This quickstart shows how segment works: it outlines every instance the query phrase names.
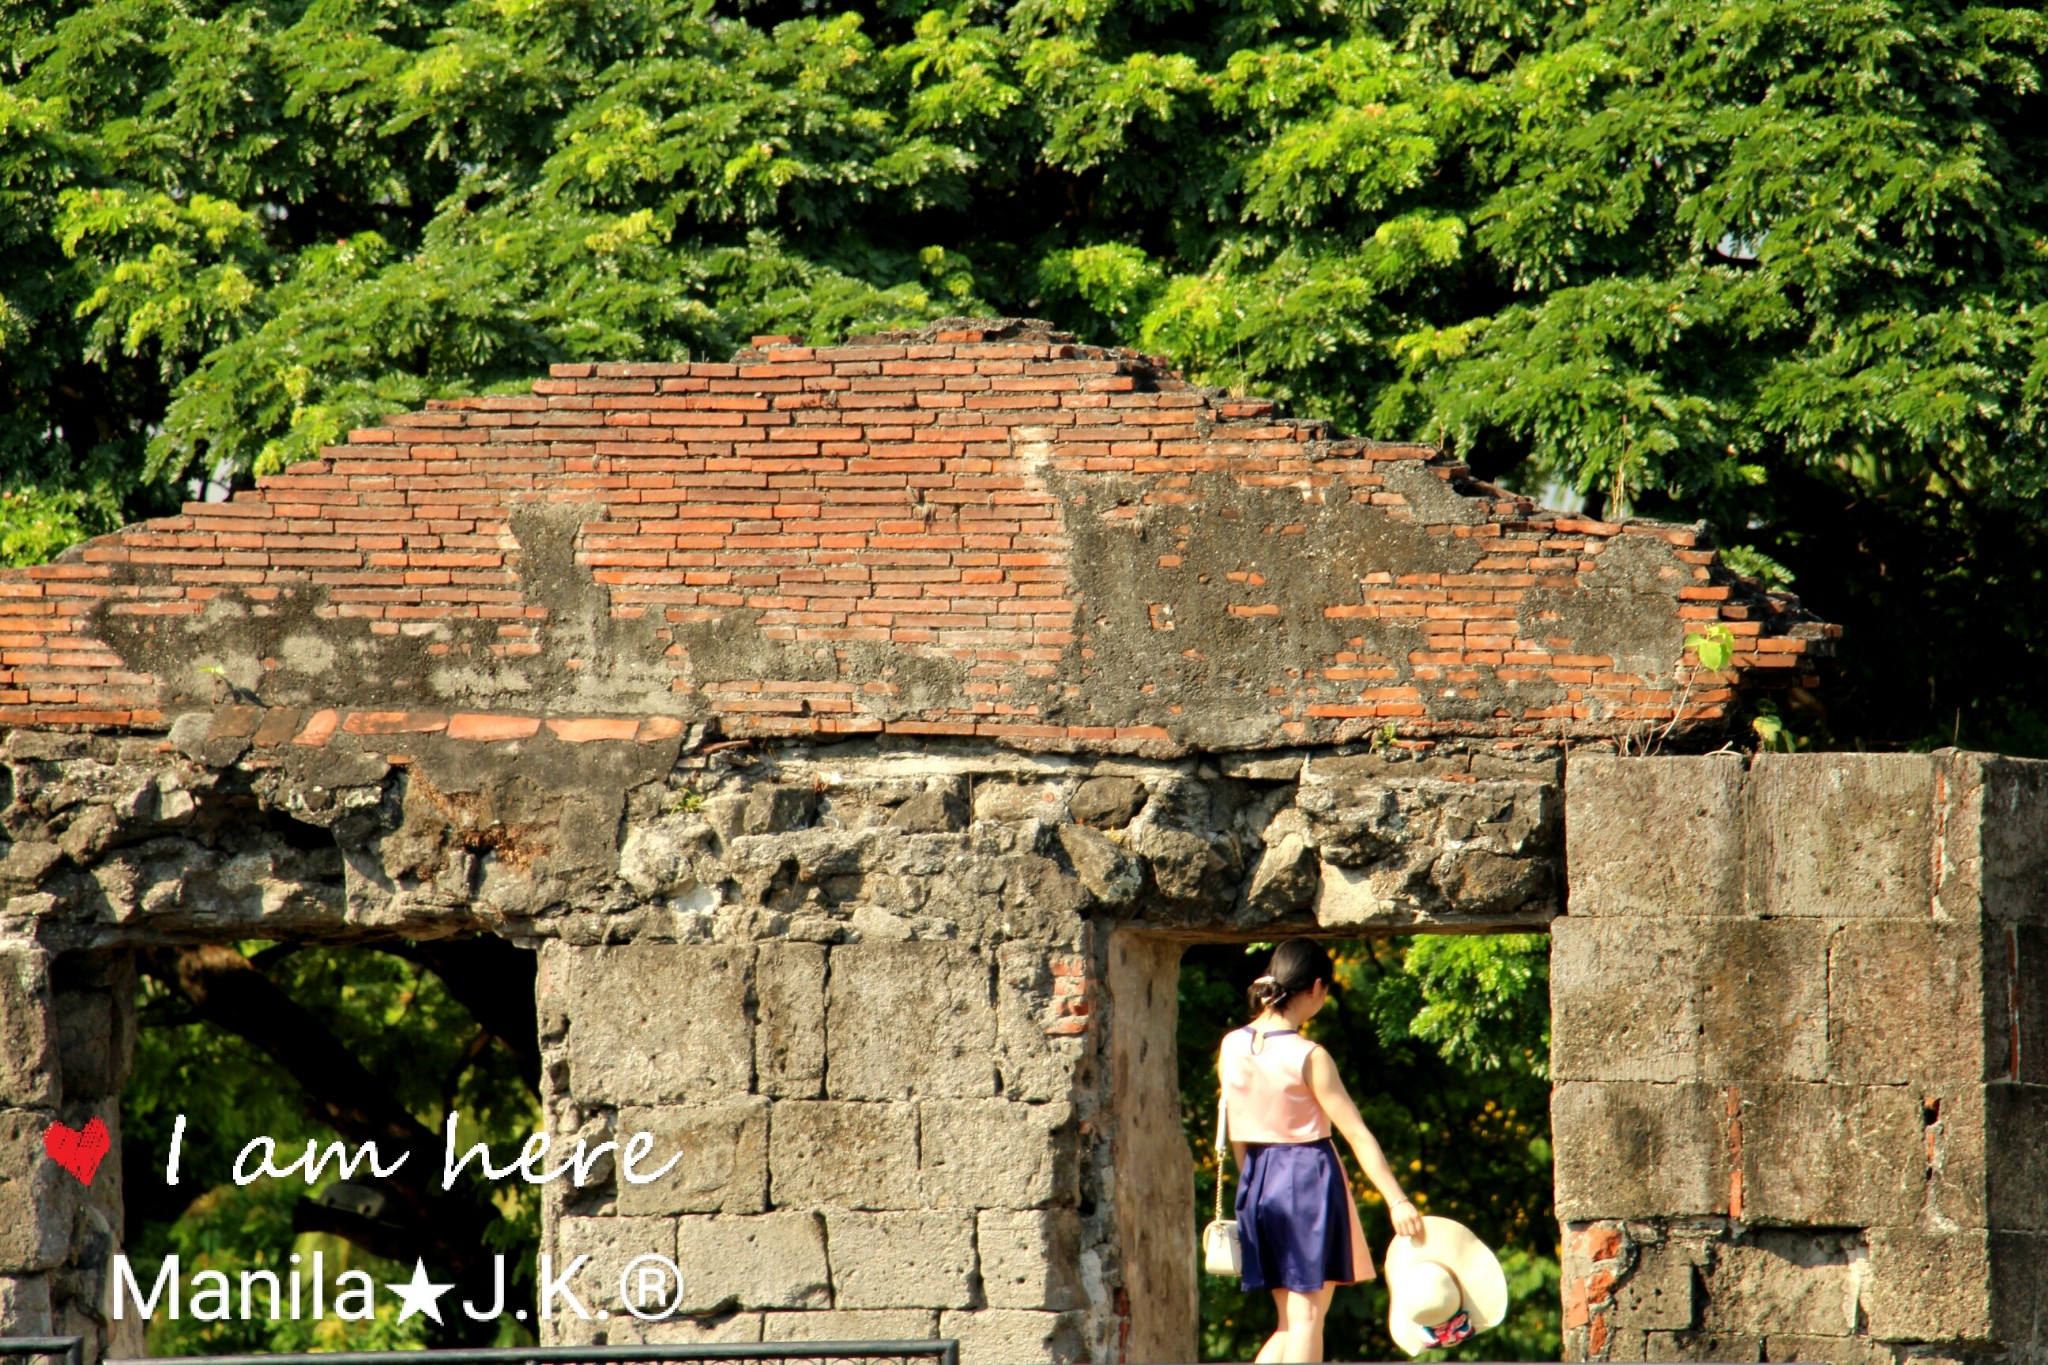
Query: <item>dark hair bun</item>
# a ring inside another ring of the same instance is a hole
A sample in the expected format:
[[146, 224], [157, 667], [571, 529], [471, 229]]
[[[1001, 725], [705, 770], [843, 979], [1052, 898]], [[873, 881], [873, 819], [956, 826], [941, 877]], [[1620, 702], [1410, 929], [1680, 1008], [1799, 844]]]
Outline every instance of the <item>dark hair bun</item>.
[[1248, 1003], [1254, 1015], [1263, 1010], [1280, 1010], [1292, 999], [1313, 989], [1316, 982], [1334, 983], [1334, 963], [1327, 951], [1319, 942], [1297, 937], [1283, 942], [1276, 948], [1268, 965], [1267, 973], [1254, 981], [1248, 991]]

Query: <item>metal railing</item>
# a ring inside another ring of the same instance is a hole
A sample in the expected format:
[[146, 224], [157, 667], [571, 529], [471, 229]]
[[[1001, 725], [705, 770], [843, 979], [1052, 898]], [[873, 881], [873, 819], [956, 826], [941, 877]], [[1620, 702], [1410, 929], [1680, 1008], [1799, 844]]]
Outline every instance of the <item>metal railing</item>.
[[[564, 1346], [236, 1355], [110, 1359], [103, 1365], [658, 1365], [662, 1362], [815, 1362], [819, 1365], [893, 1360], [931, 1360], [937, 1365], [959, 1365], [958, 1342], [952, 1338], [890, 1341], [841, 1341], [741, 1342], [700, 1345]], [[82, 1365], [83, 1341], [77, 1337], [0, 1338], [0, 1358], [66, 1356], [69, 1365]]]
[[69, 1365], [83, 1365], [83, 1338], [76, 1336], [50, 1336], [46, 1337], [22, 1337], [16, 1338], [0, 1337], [0, 1359], [12, 1357], [41, 1357], [64, 1356]]
[[[940, 1365], [959, 1365], [958, 1341], [951, 1339], [925, 1339], [908, 1341], [724, 1343], [695, 1346], [555, 1346], [129, 1358], [109, 1358], [102, 1365], [607, 1365], [657, 1365], [661, 1362], [816, 1362], [820, 1365], [888, 1360], [929, 1359]], [[66, 1356], [70, 1365], [82, 1365], [83, 1339], [76, 1337], [0, 1338], [0, 1362], [12, 1357]]]

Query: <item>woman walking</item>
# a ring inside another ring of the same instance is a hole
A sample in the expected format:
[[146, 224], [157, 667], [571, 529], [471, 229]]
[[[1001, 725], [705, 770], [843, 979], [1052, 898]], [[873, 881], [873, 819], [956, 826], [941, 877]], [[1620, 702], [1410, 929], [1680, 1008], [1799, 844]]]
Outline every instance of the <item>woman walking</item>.
[[1344, 1135], [1369, 1179], [1388, 1202], [1397, 1235], [1420, 1239], [1424, 1221], [1400, 1186], [1337, 1073], [1328, 1051], [1300, 1036], [1300, 1026], [1324, 1005], [1334, 980], [1334, 965], [1325, 948], [1309, 939], [1284, 941], [1249, 991], [1253, 1022], [1224, 1035], [1218, 1062], [1228, 1134], [1239, 1177], [1236, 1205], [1245, 1291], [1270, 1290], [1276, 1304], [1279, 1326], [1255, 1357], [1258, 1362], [1321, 1362], [1326, 1314], [1336, 1285], [1371, 1280], [1375, 1274], [1351, 1190], [1331, 1135], [1333, 1127]]

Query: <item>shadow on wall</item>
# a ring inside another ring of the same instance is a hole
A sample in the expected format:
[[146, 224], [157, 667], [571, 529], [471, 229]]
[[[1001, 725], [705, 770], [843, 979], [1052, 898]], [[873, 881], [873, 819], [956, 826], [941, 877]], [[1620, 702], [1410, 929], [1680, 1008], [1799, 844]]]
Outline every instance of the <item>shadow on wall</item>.
[[[1558, 1227], [1554, 1211], [1549, 1115], [1549, 937], [1541, 934], [1404, 936], [1330, 942], [1339, 970], [1339, 988], [1306, 1032], [1330, 1050], [1358, 1106], [1404, 1185], [1426, 1213], [1457, 1218], [1497, 1249], [1508, 1275], [1514, 1309], [1501, 1327], [1430, 1359], [1555, 1361], [1561, 1352]], [[1212, 1215], [1214, 1183], [1215, 1051], [1223, 1031], [1245, 1021], [1245, 989], [1263, 971], [1270, 944], [1202, 944], [1187, 948], [1179, 976], [1179, 1054], [1182, 1119], [1196, 1170], [1195, 1222], [1186, 1239], [1192, 1255], [1199, 1226]], [[1199, 1348], [1202, 1360], [1250, 1360], [1275, 1325], [1270, 1295], [1244, 1294], [1235, 1280], [1203, 1275]], [[1327, 1360], [1401, 1360], [1407, 1357], [1388, 1336], [1385, 1286], [1379, 1281], [1336, 1291], [1327, 1332]], [[1377, 1268], [1392, 1234], [1386, 1207], [1340, 1140]], [[1227, 1203], [1236, 1191], [1233, 1171], [1224, 1189]]]

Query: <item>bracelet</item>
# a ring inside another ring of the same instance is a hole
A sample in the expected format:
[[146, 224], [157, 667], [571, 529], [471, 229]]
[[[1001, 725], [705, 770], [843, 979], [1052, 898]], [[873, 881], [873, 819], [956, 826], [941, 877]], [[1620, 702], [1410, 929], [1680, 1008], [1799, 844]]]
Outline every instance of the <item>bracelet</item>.
[[1393, 1207], [1397, 1207], [1402, 1204], [1407, 1204], [1414, 1207], [1414, 1201], [1406, 1196], [1395, 1201]]

